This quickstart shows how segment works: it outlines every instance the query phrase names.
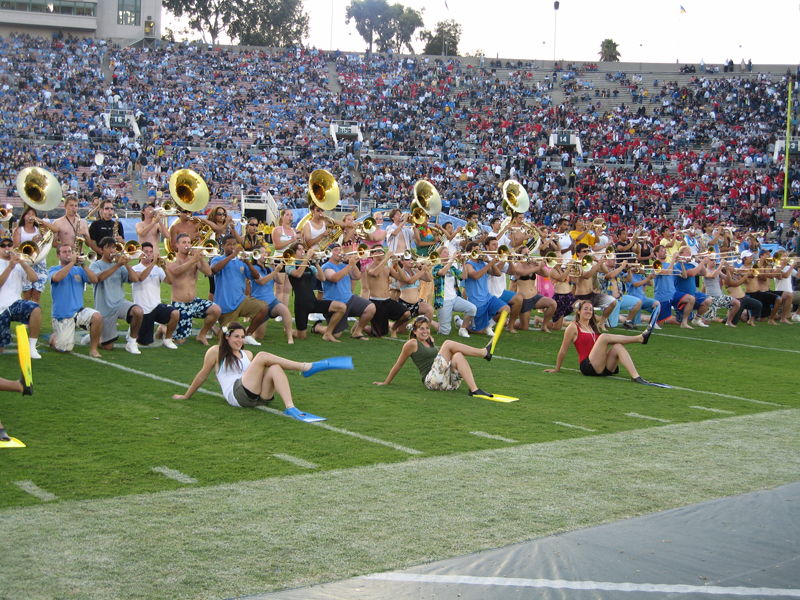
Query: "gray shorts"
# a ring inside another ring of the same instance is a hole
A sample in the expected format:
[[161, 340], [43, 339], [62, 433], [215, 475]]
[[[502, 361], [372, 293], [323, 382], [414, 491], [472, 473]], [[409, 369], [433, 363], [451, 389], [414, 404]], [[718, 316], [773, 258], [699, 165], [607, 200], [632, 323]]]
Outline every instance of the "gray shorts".
[[243, 386], [241, 378], [235, 381], [232, 391], [234, 398], [241, 408], [252, 408], [258, 405], [258, 395], [254, 398], [251, 397], [251, 393]]
[[[362, 298], [353, 294], [346, 304], [346, 310], [344, 316], [338, 324], [334, 333], [339, 333], [345, 330], [348, 326], [348, 317], [353, 316], [357, 318], [361, 316], [371, 303], [370, 301]], [[326, 320], [330, 321], [330, 314], [325, 314]]]
[[536, 307], [536, 305], [544, 296], [540, 294], [536, 294], [534, 297], [530, 298], [524, 300], [520, 311], [521, 315], [531, 311]]
[[136, 305], [132, 302], [125, 300], [120, 303], [117, 312], [103, 317], [103, 327], [101, 335], [101, 344], [106, 344], [114, 342], [118, 339], [117, 330], [117, 320], [124, 320], [130, 324], [130, 318], [129, 314], [131, 309]]

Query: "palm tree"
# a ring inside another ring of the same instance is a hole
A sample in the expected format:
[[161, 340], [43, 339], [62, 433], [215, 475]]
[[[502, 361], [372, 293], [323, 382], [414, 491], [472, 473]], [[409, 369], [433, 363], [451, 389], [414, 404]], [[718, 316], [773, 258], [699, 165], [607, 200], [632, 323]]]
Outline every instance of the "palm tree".
[[599, 53], [601, 61], [608, 62], [620, 62], [620, 54], [618, 50], [618, 45], [611, 39], [605, 39], [601, 44], [601, 49]]

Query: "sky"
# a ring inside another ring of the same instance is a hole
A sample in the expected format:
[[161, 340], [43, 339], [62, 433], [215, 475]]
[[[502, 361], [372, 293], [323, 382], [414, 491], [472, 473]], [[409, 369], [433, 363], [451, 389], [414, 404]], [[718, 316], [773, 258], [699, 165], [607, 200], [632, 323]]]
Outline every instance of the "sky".
[[[452, 19], [463, 26], [459, 54], [484, 52], [488, 60], [495, 57], [546, 60], [560, 60], [588, 62], [597, 60], [601, 42], [607, 38], [615, 40], [623, 62], [699, 63], [702, 58], [707, 64], [720, 63], [729, 58], [738, 64], [751, 58], [754, 64], [800, 64], [800, 52], [793, 32], [800, 30], [800, 3], [796, 0], [769, 0], [763, 4], [738, 0], [669, 1], [655, 0], [562, 0], [558, 11], [553, 10], [553, 0], [493, 0], [486, 2], [469, 0], [415, 0], [397, 0], [403, 5], [422, 10], [426, 28], [433, 30], [439, 21]], [[351, 0], [305, 0], [305, 9], [310, 17], [310, 35], [306, 43], [321, 49], [363, 52], [367, 45], [351, 25], [345, 25], [345, 9]], [[412, 45], [420, 53], [424, 43], [415, 40]], [[781, 37], [778, 26], [787, 33]], [[759, 7], [768, 7], [767, 12], [759, 11]]]

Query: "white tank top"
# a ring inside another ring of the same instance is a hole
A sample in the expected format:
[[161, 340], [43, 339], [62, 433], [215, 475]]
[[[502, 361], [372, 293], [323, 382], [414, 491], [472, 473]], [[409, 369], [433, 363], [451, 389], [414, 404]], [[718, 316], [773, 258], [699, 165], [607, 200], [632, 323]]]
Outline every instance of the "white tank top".
[[[326, 226], [324, 222], [320, 229], [316, 229], [310, 220], [308, 223], [310, 230], [310, 238], [312, 239], [320, 235], [326, 231]], [[316, 251], [319, 247], [317, 242], [310, 247]]]
[[36, 227], [33, 233], [29, 233], [25, 231], [24, 227], [20, 227], [20, 244], [24, 242], [33, 240], [39, 233], [38, 227], [37, 229]]
[[237, 407], [241, 407], [234, 397], [233, 392], [233, 387], [236, 381], [239, 380], [250, 363], [248, 358], [242, 351], [241, 364], [241, 369], [235, 367], [232, 369], [228, 369], [223, 361], [220, 362], [220, 367], [216, 375], [226, 401], [232, 406]]

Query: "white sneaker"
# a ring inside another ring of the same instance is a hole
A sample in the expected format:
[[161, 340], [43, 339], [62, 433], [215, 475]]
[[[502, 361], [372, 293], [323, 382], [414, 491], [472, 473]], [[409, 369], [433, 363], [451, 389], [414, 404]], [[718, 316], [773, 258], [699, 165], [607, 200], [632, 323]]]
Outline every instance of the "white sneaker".
[[454, 321], [457, 327], [462, 328], [463, 324], [463, 320], [460, 316], [456, 315], [454, 318]]
[[320, 313], [312, 313], [308, 315], [309, 322], [314, 321], [324, 321], [325, 319], [324, 315]]
[[138, 347], [138, 344], [135, 339], [130, 339], [126, 344], [125, 348], [127, 352], [137, 355], [141, 354], [141, 353]]
[[800, 322], [800, 315], [794, 314], [791, 319], [794, 322]]
[[494, 335], [494, 331], [490, 324], [488, 325], [484, 331], [484, 333], [490, 337], [493, 337]]
[[91, 342], [90, 336], [90, 334], [83, 335], [80, 341], [80, 345], [85, 346], [90, 346]]
[[692, 325], [699, 327], [703, 327], [705, 328], [709, 327], [708, 325], [704, 323], [702, 319], [698, 318], [694, 318], [696, 319], [692, 320]]
[[458, 331], [458, 334], [460, 337], [469, 338], [471, 337], [466, 329], [462, 327], [460, 327]]
[[173, 338], [164, 338], [162, 344], [165, 347], [174, 350], [178, 348], [177, 346], [172, 339]]
[[35, 347], [31, 347], [30, 350], [30, 358], [33, 359], [41, 359], [41, 355], [40, 355]]
[[275, 320], [277, 322], [282, 322], [282, 316], [278, 316]]
[[661, 330], [662, 328], [661, 326], [656, 323], [653, 328], [657, 330]]
[[261, 346], [261, 343], [260, 343], [254, 339], [251, 335], [247, 335], [244, 339], [244, 344], [248, 345]]

